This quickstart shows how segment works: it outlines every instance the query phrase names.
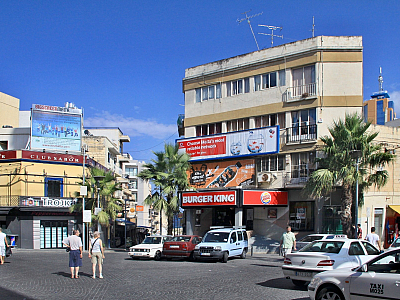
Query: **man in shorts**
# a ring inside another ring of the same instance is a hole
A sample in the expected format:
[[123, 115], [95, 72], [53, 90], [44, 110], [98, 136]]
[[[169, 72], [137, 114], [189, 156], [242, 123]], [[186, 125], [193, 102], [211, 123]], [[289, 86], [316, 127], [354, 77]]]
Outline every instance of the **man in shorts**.
[[80, 237], [79, 236], [80, 234], [79, 230], [74, 230], [72, 235], [65, 239], [62, 242], [65, 246], [70, 248], [69, 257], [69, 265], [71, 272], [71, 278], [79, 278], [79, 269], [82, 265], [82, 241]]
[[0, 264], [3, 265], [5, 260], [6, 252], [6, 246], [9, 247], [9, 245], [6, 238], [6, 234], [2, 232], [2, 228], [0, 226]]

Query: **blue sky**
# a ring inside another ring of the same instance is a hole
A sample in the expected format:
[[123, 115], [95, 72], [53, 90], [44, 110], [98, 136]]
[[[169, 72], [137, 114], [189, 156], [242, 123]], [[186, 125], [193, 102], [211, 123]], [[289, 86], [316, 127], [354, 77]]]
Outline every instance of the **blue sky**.
[[21, 110], [29, 110], [33, 103], [61, 106], [66, 102], [71, 102], [84, 109], [84, 126], [99, 126], [118, 127], [132, 139], [123, 149], [135, 158], [148, 161], [154, 155], [150, 152], [162, 150], [164, 141], [174, 142], [177, 137], [176, 121], [179, 114], [184, 114], [182, 84], [185, 69], [206, 63], [255, 51], [257, 47], [247, 23], [238, 24], [236, 20], [244, 17], [243, 12], [251, 10], [250, 15], [264, 12], [259, 16], [252, 18], [251, 22], [260, 48], [270, 47], [270, 37], [258, 33], [270, 33], [258, 25], [282, 26], [283, 39], [274, 38], [274, 46], [312, 37], [312, 17], [315, 16], [315, 35], [363, 35], [364, 59], [364, 99], [367, 100], [372, 93], [378, 90], [379, 67], [383, 68], [384, 88], [395, 102], [395, 109], [400, 116], [400, 58], [398, 50], [400, 46], [399, 24], [400, 1], [358, 0], [338, 1], [265, 1], [170, 0], [138, 1], [97, 0], [75, 1], [0, 1], [0, 91], [20, 99]]

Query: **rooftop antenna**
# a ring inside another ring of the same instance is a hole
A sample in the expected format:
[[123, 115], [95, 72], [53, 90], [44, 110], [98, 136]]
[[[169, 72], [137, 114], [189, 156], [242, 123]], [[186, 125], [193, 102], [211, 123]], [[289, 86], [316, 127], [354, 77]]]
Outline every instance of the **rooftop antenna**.
[[237, 21], [239, 24], [243, 21], [247, 20], [247, 21], [249, 25], [253, 36], [257, 46], [257, 49], [260, 50], [259, 47], [258, 43], [255, 36], [254, 32], [251, 25], [250, 20], [252, 18], [263, 14], [263, 12], [250, 16], [247, 16], [247, 13], [251, 11], [250, 9], [249, 11], [247, 11], [241, 14], [245, 14], [246, 17], [239, 20], [239, 18], [238, 17]]
[[379, 90], [380, 92], [383, 91], [383, 78], [382, 73], [382, 69], [380, 66], [380, 75], [378, 77], [379, 86]]
[[315, 35], [315, 29], [314, 16], [313, 17], [312, 31], [311, 29], [312, 33], [312, 37], [316, 36]]
[[270, 34], [264, 33], [260, 33], [258, 34], [269, 35], [271, 36], [271, 47], [273, 47], [273, 40], [274, 36], [277, 37], [282, 38], [283, 40], [283, 35], [279, 36], [280, 35], [274, 35], [274, 30], [278, 30], [278, 29], [282, 30], [282, 27], [266, 25], [259, 25], [257, 26], [266, 27], [271, 30], [271, 33]]

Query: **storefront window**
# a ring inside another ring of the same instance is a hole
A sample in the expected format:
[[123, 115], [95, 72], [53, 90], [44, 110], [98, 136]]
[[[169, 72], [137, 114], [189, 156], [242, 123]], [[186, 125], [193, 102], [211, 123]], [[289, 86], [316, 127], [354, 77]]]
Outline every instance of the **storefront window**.
[[62, 240], [69, 236], [68, 235], [68, 221], [41, 221], [40, 230], [41, 249], [56, 248], [63, 248]]
[[293, 231], [314, 231], [314, 201], [303, 201], [299, 202], [289, 202], [289, 209], [290, 217], [289, 224], [292, 228]]
[[322, 233], [335, 234], [343, 234], [342, 227], [339, 211], [340, 212], [342, 207], [338, 206], [324, 206], [322, 212]]

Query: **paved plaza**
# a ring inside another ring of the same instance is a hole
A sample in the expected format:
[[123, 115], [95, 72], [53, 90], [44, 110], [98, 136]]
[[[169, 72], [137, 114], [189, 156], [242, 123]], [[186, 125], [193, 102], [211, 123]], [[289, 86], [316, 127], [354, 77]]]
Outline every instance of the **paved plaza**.
[[297, 288], [288, 280], [284, 278], [281, 270], [282, 258], [276, 255], [257, 254], [253, 257], [249, 256], [245, 259], [231, 259], [225, 264], [218, 262], [191, 262], [183, 260], [163, 260], [159, 261], [149, 260], [133, 260], [128, 257], [126, 252], [122, 251], [107, 250], [104, 265], [104, 279], [92, 279], [91, 262], [85, 252], [79, 279], [71, 279], [68, 264], [68, 254], [63, 250], [31, 250], [15, 249], [12, 257], [6, 259], [6, 263], [0, 266], [0, 299], [58, 299], [158, 299], [289, 299], [304, 300], [309, 299], [306, 290]]

